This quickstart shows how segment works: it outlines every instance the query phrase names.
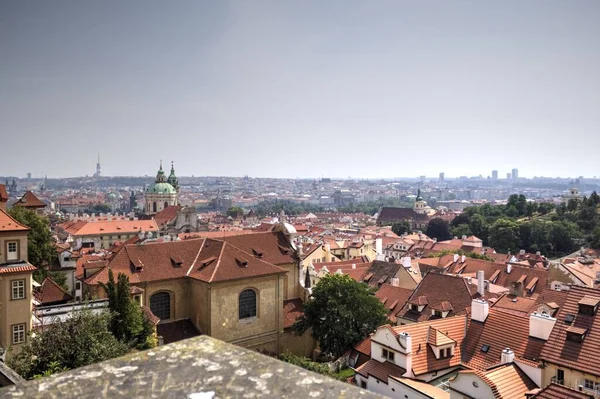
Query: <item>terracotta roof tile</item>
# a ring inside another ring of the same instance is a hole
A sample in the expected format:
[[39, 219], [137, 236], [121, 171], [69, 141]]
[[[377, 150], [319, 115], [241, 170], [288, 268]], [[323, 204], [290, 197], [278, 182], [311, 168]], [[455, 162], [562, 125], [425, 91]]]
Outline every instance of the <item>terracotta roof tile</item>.
[[490, 386], [495, 398], [500, 399], [520, 399], [524, 398], [524, 394], [532, 389], [537, 388], [537, 385], [517, 366], [513, 364], [506, 364], [493, 369], [486, 372], [482, 372], [477, 370], [467, 370], [459, 372], [459, 378], [461, 374], [475, 374]]
[[0, 202], [7, 202], [9, 198], [8, 193], [7, 195], [6, 187], [4, 184], [0, 184]]
[[61, 287], [50, 277], [46, 277], [43, 281], [36, 294], [36, 298], [39, 300], [41, 305], [47, 305], [60, 302], [65, 302], [73, 299], [74, 298]]
[[531, 397], [531, 399], [591, 399], [590, 394], [566, 387], [566, 386], [555, 384], [557, 383], [552, 383], [547, 386]]
[[158, 226], [163, 226], [174, 220], [177, 216], [178, 212], [184, 207], [180, 206], [169, 206], [164, 209], [153, 216], [153, 217], [156, 222]]
[[[595, 289], [574, 286], [567, 292], [567, 298], [557, 315], [557, 321], [540, 356], [544, 361], [592, 374], [600, 377], [600, 360], [596, 353], [600, 343], [600, 314], [588, 315], [579, 313], [579, 302], [591, 302], [585, 297], [600, 297], [600, 291]], [[569, 328], [586, 329], [587, 334], [581, 343], [571, 341], [566, 338]], [[565, 319], [568, 314], [574, 316], [572, 323], [566, 323]]]
[[7, 212], [0, 208], [0, 231], [4, 232], [9, 231], [28, 231], [29, 229], [28, 227], [20, 223], [10, 216]]
[[0, 265], [0, 274], [8, 274], [17, 273], [32, 272], [38, 269], [27, 262], [18, 262], [16, 263], [4, 264]]
[[20, 206], [30, 208], [43, 208], [47, 205], [39, 199], [34, 193], [28, 190], [20, 199], [13, 204], [13, 206]]
[[284, 328], [291, 328], [298, 318], [301, 317], [304, 312], [304, 303], [298, 298], [294, 299], [290, 299], [283, 302], [284, 324]]
[[366, 362], [357, 368], [356, 367], [356, 372], [361, 375], [365, 377], [372, 376], [377, 379], [383, 382], [388, 383], [388, 376], [393, 376], [400, 377], [407, 372], [406, 370], [388, 361], [384, 362], [380, 362], [376, 360], [372, 359]]

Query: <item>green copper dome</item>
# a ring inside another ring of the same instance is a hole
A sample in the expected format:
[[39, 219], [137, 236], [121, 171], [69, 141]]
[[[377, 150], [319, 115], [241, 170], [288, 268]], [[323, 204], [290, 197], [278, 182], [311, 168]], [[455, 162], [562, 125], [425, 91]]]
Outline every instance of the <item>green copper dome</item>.
[[164, 182], [158, 182], [152, 184], [147, 187], [146, 192], [147, 193], [173, 194], [177, 194], [175, 189], [171, 184]]

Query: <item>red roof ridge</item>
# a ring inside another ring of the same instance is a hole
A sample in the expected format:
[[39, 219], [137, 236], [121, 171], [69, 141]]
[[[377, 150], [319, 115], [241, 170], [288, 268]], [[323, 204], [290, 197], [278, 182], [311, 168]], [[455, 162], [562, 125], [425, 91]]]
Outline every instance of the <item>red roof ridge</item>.
[[220, 265], [222, 257], [225, 247], [226, 243], [224, 242], [220, 242], [222, 243], [222, 247], [220, 252], [219, 253], [217, 264], [216, 264], [212, 274], [209, 280], [209, 282], [212, 282]]
[[199, 257], [203, 249], [206, 242], [206, 238], [204, 238], [202, 243], [198, 251], [194, 260], [191, 265], [186, 274], [186, 276], [190, 276], [189, 275], [194, 268]]

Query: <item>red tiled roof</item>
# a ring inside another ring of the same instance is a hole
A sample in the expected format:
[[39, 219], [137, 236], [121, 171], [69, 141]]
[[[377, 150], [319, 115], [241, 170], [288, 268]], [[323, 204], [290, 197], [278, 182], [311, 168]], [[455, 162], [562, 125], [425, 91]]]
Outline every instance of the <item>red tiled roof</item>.
[[[529, 336], [529, 315], [522, 313], [517, 313], [493, 307], [489, 311], [489, 315], [484, 323], [471, 320], [469, 324], [465, 341], [463, 356], [463, 363], [472, 368], [480, 370], [485, 370], [500, 363], [502, 349], [509, 348], [515, 353], [515, 359], [523, 358], [531, 360], [539, 360], [541, 351], [544, 346], [544, 341]], [[484, 344], [489, 346], [487, 353], [482, 351]]]
[[393, 324], [397, 320], [395, 315], [399, 310], [403, 308], [406, 302], [412, 293], [412, 290], [404, 288], [394, 286], [387, 284], [383, 284], [375, 294], [380, 300], [387, 298], [387, 301], [383, 304], [388, 311], [388, 317]]
[[158, 226], [162, 226], [170, 222], [176, 218], [178, 213], [182, 208], [182, 206], [169, 206], [153, 216]]
[[39, 288], [36, 294], [37, 299], [39, 300], [41, 305], [44, 305], [61, 302], [65, 302], [73, 299], [73, 297], [68, 293], [51, 278], [50, 277], [46, 277]]
[[290, 299], [283, 302], [284, 322], [284, 328], [288, 328], [293, 326], [293, 325], [299, 317], [301, 317], [304, 312], [304, 303], [298, 298], [294, 299]]
[[405, 369], [387, 361], [385, 362], [380, 362], [376, 360], [372, 359], [366, 362], [357, 368], [356, 367], [356, 372], [361, 375], [365, 377], [372, 376], [377, 379], [383, 382], [388, 383], [388, 376], [395, 376], [400, 377], [406, 373]]
[[244, 251], [251, 254], [253, 248], [260, 248], [263, 252], [262, 260], [277, 265], [292, 263], [297, 261], [296, 255], [290, 246], [289, 242], [283, 233], [271, 232], [262, 232], [260, 233], [248, 234], [224, 237], [220, 240], [227, 242]]
[[[413, 311], [405, 307], [398, 312], [396, 316], [399, 318], [405, 318], [412, 321], [422, 321], [437, 317], [431, 314], [430, 306], [440, 307], [442, 302], [449, 302], [453, 310], [447, 316], [465, 314], [471, 305], [472, 295], [470, 290], [465, 281], [462, 277], [458, 277], [434, 273], [431, 272], [426, 275], [415, 289], [407, 302], [423, 305], [426, 305], [422, 312]], [[418, 297], [425, 297], [426, 301], [422, 299]]]
[[0, 184], [0, 202], [4, 202], [8, 201], [9, 197], [6, 190], [6, 186], [4, 184]]
[[590, 394], [566, 387], [566, 386], [555, 384], [557, 383], [552, 383], [547, 386], [531, 397], [531, 399], [590, 399]]
[[[597, 349], [600, 345], [600, 314], [588, 315], [579, 313], [579, 302], [586, 297], [600, 298], [600, 290], [576, 286], [572, 286], [568, 292], [566, 301], [556, 316], [557, 321], [540, 356], [544, 361], [588, 373], [600, 377], [600, 360], [597, 355]], [[567, 332], [570, 328], [585, 329], [587, 334], [581, 343], [567, 340]], [[565, 317], [570, 314], [574, 316], [572, 323], [565, 322]]]
[[0, 208], [0, 231], [4, 232], [9, 231], [28, 231], [29, 229], [28, 227], [20, 223], [10, 216], [7, 212]]
[[0, 266], [0, 274], [8, 274], [17, 273], [32, 272], [38, 269], [34, 266], [26, 262], [19, 262], [21, 263], [9, 264], [4, 264]]
[[[397, 335], [402, 332], [408, 332], [412, 338], [412, 346], [413, 360], [412, 367], [414, 375], [419, 375], [434, 371], [441, 370], [460, 365], [461, 363], [462, 343], [466, 333], [466, 316], [458, 316], [432, 320], [423, 322], [400, 326], [396, 326], [392, 328], [393, 333]], [[436, 330], [443, 332], [445, 338], [456, 342], [457, 344], [454, 348], [454, 355], [448, 358], [441, 359], [437, 359], [432, 349], [428, 344], [429, 339], [430, 327]]]
[[142, 306], [142, 311], [146, 319], [155, 326], [160, 322], [160, 319], [152, 312], [150, 308], [146, 306]]
[[46, 207], [46, 204], [40, 200], [34, 193], [28, 190], [20, 199], [13, 204], [13, 206], [20, 206], [30, 208], [41, 208]]
[[58, 226], [67, 233], [76, 236], [103, 235], [112, 235], [137, 233], [141, 230], [144, 232], [155, 232], [159, 230], [155, 220], [138, 220], [119, 219], [108, 221], [109, 220], [95, 221], [96, 222], [82, 220], [74, 221], [69, 221]]
[[459, 372], [459, 378], [461, 374], [475, 374], [485, 382], [491, 389], [496, 399], [523, 399], [525, 393], [538, 387], [519, 367], [513, 364], [506, 364], [493, 369], [486, 372], [482, 372], [477, 370], [465, 370]]

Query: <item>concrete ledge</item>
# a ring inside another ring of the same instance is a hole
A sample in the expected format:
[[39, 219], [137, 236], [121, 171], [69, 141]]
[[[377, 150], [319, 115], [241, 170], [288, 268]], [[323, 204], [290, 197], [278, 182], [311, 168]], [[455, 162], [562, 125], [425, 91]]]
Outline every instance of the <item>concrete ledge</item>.
[[12, 386], [0, 389], [0, 397], [42, 398], [163, 398], [211, 399], [244, 397], [251, 398], [379, 398], [380, 396], [358, 388], [305, 370], [263, 355], [204, 336], [200, 336], [160, 347], [37, 380], [28, 381]]

